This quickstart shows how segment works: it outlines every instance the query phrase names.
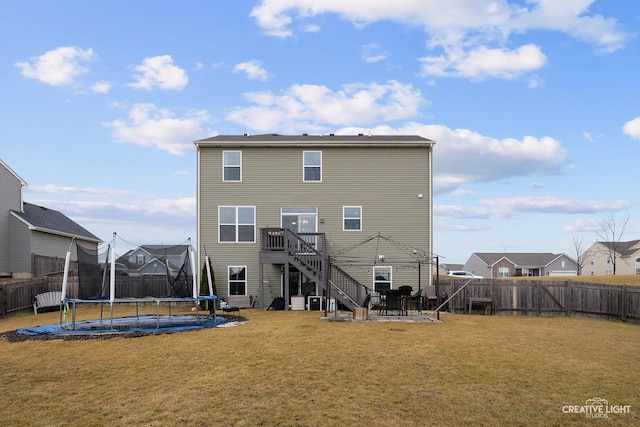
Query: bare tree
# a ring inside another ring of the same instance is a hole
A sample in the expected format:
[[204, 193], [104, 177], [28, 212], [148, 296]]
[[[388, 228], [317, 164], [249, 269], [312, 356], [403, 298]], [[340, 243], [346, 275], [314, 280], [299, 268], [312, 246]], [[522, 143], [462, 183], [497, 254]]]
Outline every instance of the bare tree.
[[577, 274], [578, 276], [582, 275], [582, 271], [584, 263], [585, 249], [583, 243], [583, 236], [573, 235], [573, 248], [575, 256], [575, 259], [577, 267]]
[[610, 217], [602, 219], [599, 224], [600, 229], [596, 232], [598, 239], [609, 257], [611, 261], [613, 269], [613, 275], [616, 275], [616, 265], [617, 259], [620, 254], [623, 245], [622, 238], [626, 230], [627, 225], [631, 216], [627, 213], [622, 219], [616, 218], [612, 215]]

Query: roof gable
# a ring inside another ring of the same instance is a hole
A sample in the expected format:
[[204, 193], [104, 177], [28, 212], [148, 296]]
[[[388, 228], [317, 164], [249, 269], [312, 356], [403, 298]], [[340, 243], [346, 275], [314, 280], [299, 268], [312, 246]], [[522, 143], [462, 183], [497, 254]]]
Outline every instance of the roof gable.
[[637, 252], [640, 248], [640, 240], [632, 240], [634, 241], [620, 242], [597, 242], [606, 247], [615, 251], [622, 256], [630, 256]]
[[13, 215], [19, 218], [25, 223], [35, 230], [74, 237], [97, 242], [103, 241], [60, 212], [36, 205], [30, 203], [24, 202], [22, 212], [14, 210], [11, 211]]
[[28, 186], [27, 185], [27, 183], [14, 171], [3, 161], [0, 158], [0, 166], [4, 167], [7, 171], [15, 177], [20, 183], [22, 187]]

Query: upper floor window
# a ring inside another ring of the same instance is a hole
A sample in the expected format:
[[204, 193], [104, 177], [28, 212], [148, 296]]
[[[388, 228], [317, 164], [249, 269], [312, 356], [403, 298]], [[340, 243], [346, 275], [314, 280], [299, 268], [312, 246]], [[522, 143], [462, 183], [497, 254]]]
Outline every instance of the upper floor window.
[[590, 265], [594, 265], [595, 263], [595, 262], [594, 258], [591, 258], [590, 261]]
[[322, 182], [322, 151], [303, 151], [304, 182]]
[[136, 258], [136, 263], [139, 265], [144, 265], [145, 261], [145, 256], [142, 254], [138, 254]]
[[607, 256], [606, 261], [607, 264], [610, 264], [611, 262], [611, 257]]
[[219, 242], [255, 242], [255, 206], [219, 206]]
[[228, 295], [246, 295], [247, 287], [247, 276], [246, 272], [247, 268], [246, 266], [229, 266], [228, 269], [229, 291]]
[[241, 170], [242, 166], [242, 151], [223, 151], [223, 182], [238, 182], [242, 180], [242, 174]]
[[343, 206], [343, 230], [347, 230], [362, 231], [362, 206]]

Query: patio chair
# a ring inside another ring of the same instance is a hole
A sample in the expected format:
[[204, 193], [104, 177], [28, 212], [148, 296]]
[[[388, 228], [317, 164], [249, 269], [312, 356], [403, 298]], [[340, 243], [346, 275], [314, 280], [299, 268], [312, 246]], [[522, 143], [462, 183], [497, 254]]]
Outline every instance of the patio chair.
[[423, 295], [423, 289], [420, 289], [415, 293], [411, 295], [407, 298], [407, 311], [415, 311], [422, 312], [422, 310], [426, 309], [425, 303], [425, 299]]
[[428, 309], [432, 309], [436, 308], [437, 302], [436, 286], [432, 285], [426, 287], [426, 304]]

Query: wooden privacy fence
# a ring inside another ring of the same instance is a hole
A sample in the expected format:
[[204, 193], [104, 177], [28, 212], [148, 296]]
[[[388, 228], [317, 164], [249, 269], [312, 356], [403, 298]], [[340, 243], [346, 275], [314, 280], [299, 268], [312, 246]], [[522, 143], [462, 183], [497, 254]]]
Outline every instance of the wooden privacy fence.
[[[4, 318], [10, 314], [24, 310], [32, 310], [34, 300], [37, 294], [50, 291], [62, 291], [63, 273], [56, 273], [43, 277], [17, 282], [0, 284], [0, 317]], [[117, 277], [116, 297], [123, 298], [142, 298], [152, 296], [166, 296], [168, 291], [167, 278], [161, 275], [151, 276]], [[67, 291], [67, 298], [78, 298], [78, 277], [74, 274], [70, 274], [68, 278]], [[192, 284], [192, 276], [187, 277], [188, 290], [191, 295]], [[107, 292], [110, 285], [106, 284]]]
[[[569, 281], [483, 279], [473, 281], [451, 300], [449, 307], [452, 312], [468, 312], [470, 298], [490, 299], [494, 313], [504, 315], [570, 316], [598, 318], [640, 322], [640, 287], [624, 285], [611, 285]], [[466, 280], [440, 280], [440, 291], [452, 295], [465, 284]]]
[[42, 278], [33, 279], [17, 282], [7, 283], [0, 286], [0, 317], [5, 318], [7, 315], [27, 309], [33, 310], [33, 302], [37, 294], [53, 290], [61, 290], [59, 289], [49, 289], [47, 278], [41, 277]]
[[[65, 258], [44, 256], [33, 254], [32, 257], [32, 271], [34, 277], [42, 277], [48, 274], [56, 272], [61, 272], [64, 270]], [[75, 270], [77, 267], [77, 262], [71, 260], [70, 265], [70, 269]]]

